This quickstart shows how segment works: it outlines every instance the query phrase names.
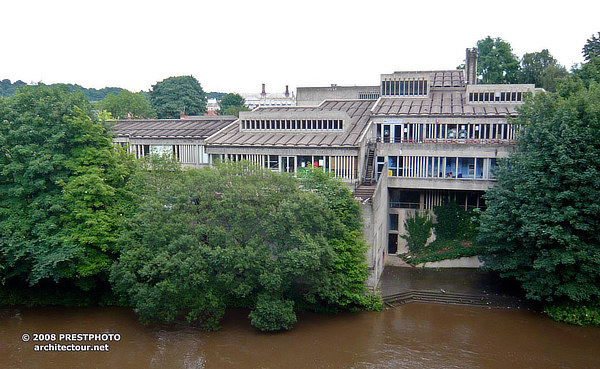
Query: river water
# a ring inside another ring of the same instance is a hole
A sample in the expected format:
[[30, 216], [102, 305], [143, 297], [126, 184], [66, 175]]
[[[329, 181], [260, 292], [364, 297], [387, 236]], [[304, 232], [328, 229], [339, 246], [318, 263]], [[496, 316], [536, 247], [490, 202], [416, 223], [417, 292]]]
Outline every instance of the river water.
[[[231, 311], [226, 315], [221, 331], [207, 332], [184, 326], [148, 327], [141, 325], [132, 311], [124, 308], [0, 308], [0, 368], [600, 368], [600, 329], [578, 327], [557, 323], [539, 313], [531, 311], [414, 303], [380, 312], [348, 313], [332, 315], [302, 313], [293, 331], [274, 334], [260, 333], [250, 326], [246, 311]], [[77, 333], [111, 333], [120, 335], [120, 341], [61, 342], [67, 344], [108, 344], [109, 352], [34, 352], [34, 345], [58, 344], [58, 340], [34, 341], [38, 333], [54, 334]], [[23, 334], [31, 335], [26, 343], [22, 339]]]

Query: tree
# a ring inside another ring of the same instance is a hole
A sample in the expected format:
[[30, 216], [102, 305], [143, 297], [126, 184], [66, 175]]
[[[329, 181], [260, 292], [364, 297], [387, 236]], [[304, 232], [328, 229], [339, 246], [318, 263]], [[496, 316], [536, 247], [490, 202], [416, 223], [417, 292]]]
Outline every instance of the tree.
[[27, 280], [32, 286], [43, 279], [58, 281], [64, 279], [75, 281], [83, 288], [89, 288], [103, 275], [106, 281], [109, 267], [115, 257], [116, 230], [121, 216], [130, 206], [126, 203], [127, 195], [122, 190], [131, 170], [125, 154], [113, 147], [112, 140], [99, 119], [91, 117], [89, 104], [80, 92], [71, 93], [64, 87], [29, 86], [24, 88], [14, 96], [0, 101], [0, 175], [0, 258], [2, 267], [0, 277], [3, 281], [12, 278]]
[[486, 194], [487, 210], [482, 214], [479, 241], [486, 250], [485, 267], [520, 281], [529, 298], [545, 301], [565, 299], [578, 302], [597, 301], [600, 294], [600, 233], [598, 227], [600, 221], [600, 85], [592, 83], [588, 90], [582, 84], [567, 80], [557, 93], [540, 93], [524, 104], [515, 123], [522, 127], [516, 149], [507, 162], [498, 167], [498, 184]]
[[[250, 317], [253, 325], [262, 330], [290, 329], [296, 320], [295, 308], [340, 309], [363, 308], [366, 274], [364, 250], [358, 234], [344, 231], [344, 222], [335, 215], [348, 210], [332, 208], [322, 195], [300, 188], [295, 178], [256, 167], [247, 163], [237, 164], [228, 163], [212, 168], [185, 171], [165, 170], [155, 166], [151, 171], [138, 173], [139, 178], [130, 183], [136, 190], [137, 208], [121, 239], [122, 252], [118, 263], [113, 266], [111, 278], [115, 291], [133, 306], [143, 321], [170, 321], [181, 315], [207, 329], [216, 329], [227, 307], [245, 307], [251, 309]], [[355, 220], [350, 217], [346, 221], [353, 225]], [[361, 299], [354, 295], [361, 292]]]
[[513, 54], [510, 44], [500, 38], [492, 39], [489, 35], [485, 39], [477, 41], [478, 55], [478, 76], [483, 84], [491, 84], [516, 83], [518, 77], [519, 61], [516, 55]]
[[230, 93], [223, 95], [219, 103], [220, 113], [224, 115], [232, 115], [239, 116], [239, 111], [248, 111], [249, 109], [244, 106], [245, 100], [241, 95], [234, 93]]
[[102, 109], [107, 111], [116, 119], [139, 118], [153, 118], [155, 115], [147, 98], [140, 93], [133, 93], [127, 90], [123, 90], [116, 95], [111, 93], [107, 97], [100, 101], [99, 106]]
[[177, 77], [170, 77], [152, 86], [150, 94], [150, 101], [159, 119], [174, 119], [179, 118], [182, 111], [188, 115], [202, 115], [206, 110], [206, 96], [199, 82], [192, 76], [181, 76]]
[[586, 42], [582, 50], [585, 62], [588, 62], [595, 58], [600, 57], [600, 32], [596, 35], [592, 35]]
[[568, 73], [564, 67], [560, 65], [547, 49], [543, 49], [541, 52], [525, 53], [521, 59], [519, 74], [519, 83], [533, 84], [537, 87], [543, 88], [547, 91], [554, 92], [556, 91], [556, 79], [563, 79], [567, 77]]

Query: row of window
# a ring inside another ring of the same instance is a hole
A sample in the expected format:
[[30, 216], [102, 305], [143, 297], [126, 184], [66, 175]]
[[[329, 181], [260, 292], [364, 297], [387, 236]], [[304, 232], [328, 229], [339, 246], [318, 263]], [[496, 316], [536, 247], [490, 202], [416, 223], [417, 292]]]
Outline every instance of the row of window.
[[247, 119], [241, 121], [242, 129], [247, 130], [324, 130], [328, 131], [335, 130], [343, 130], [343, 120], [331, 119], [254, 119]]
[[388, 176], [393, 177], [421, 178], [468, 179], [495, 179], [493, 170], [496, 165], [496, 158], [449, 157], [409, 156], [389, 156], [385, 157], [379, 156], [377, 159], [377, 171], [379, 176], [386, 162], [388, 165]]
[[515, 139], [515, 130], [519, 128], [512, 124], [502, 123], [490, 123], [486, 124], [468, 123], [463, 124], [455, 123], [414, 123], [392, 124], [376, 123], [376, 136], [378, 141], [388, 143], [413, 142], [438, 142], [441, 140], [466, 140], [479, 140], [468, 143], [485, 143], [481, 140], [505, 140], [510, 141]]
[[381, 81], [381, 94], [384, 96], [426, 96], [428, 93], [428, 80], [403, 80], [401, 81]]
[[522, 92], [470, 92], [469, 95], [469, 102], [521, 102], [523, 97]]
[[380, 94], [376, 92], [360, 92], [359, 95], [359, 99], [364, 100], [377, 100], [380, 96]]

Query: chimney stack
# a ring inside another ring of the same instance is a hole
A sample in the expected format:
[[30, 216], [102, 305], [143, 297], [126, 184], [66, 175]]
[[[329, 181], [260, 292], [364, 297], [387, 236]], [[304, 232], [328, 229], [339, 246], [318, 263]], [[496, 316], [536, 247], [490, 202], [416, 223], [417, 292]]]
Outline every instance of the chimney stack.
[[261, 96], [264, 97], [266, 96], [266, 92], [265, 85], [263, 82], [262, 87], [262, 89]]
[[466, 80], [467, 84], [476, 85], [478, 80], [477, 77], [477, 48], [471, 48], [473, 49], [466, 48], [466, 59], [465, 68]]
[[285, 93], [285, 97], [289, 97], [289, 87], [290, 86], [286, 85]]

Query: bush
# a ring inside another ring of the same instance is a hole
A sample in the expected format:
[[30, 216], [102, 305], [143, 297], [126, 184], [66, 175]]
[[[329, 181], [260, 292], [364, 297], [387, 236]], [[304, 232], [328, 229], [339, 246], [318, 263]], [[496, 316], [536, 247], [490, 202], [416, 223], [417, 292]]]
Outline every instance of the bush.
[[408, 234], [406, 235], [401, 235], [401, 237], [407, 241], [407, 245], [411, 253], [418, 253], [422, 251], [427, 241], [431, 234], [432, 227], [432, 223], [427, 213], [422, 216], [415, 212], [415, 217], [406, 219], [404, 223], [405, 228]]
[[278, 299], [268, 295], [260, 295], [255, 308], [249, 315], [251, 320], [251, 324], [262, 331], [278, 331], [283, 329], [290, 330], [297, 321], [296, 315], [294, 311], [294, 302], [290, 300], [286, 300]]
[[600, 326], [600, 303], [590, 303], [586, 304], [582, 303], [567, 302], [548, 306], [545, 311], [551, 318], [557, 321], [582, 326]]
[[436, 239], [420, 252], [416, 254], [409, 255], [402, 255], [403, 260], [412, 264], [415, 265], [427, 262], [456, 259], [463, 257], [468, 257], [478, 255], [480, 254], [482, 249], [481, 247], [470, 242], [451, 240]]
[[479, 213], [474, 210], [466, 210], [455, 202], [451, 201], [439, 206], [434, 209], [437, 219], [437, 223], [435, 227], [437, 237], [441, 239], [453, 240], [457, 239], [466, 240], [474, 240], [476, 236], [476, 231], [478, 224]]

